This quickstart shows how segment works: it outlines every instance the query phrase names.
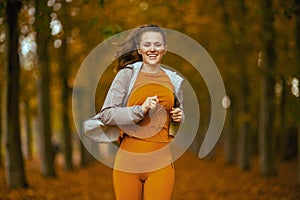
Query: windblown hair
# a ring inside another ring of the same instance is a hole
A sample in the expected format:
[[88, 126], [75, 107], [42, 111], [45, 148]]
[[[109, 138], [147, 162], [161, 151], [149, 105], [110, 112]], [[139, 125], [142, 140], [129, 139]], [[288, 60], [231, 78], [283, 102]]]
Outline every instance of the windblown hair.
[[132, 30], [128, 36], [121, 42], [118, 44], [119, 48], [115, 55], [115, 59], [117, 60], [117, 65], [115, 69], [116, 72], [122, 69], [128, 65], [139, 61], [142, 61], [142, 56], [139, 54], [137, 49], [140, 43], [142, 35], [146, 32], [158, 32], [162, 35], [164, 44], [165, 46], [167, 42], [166, 35], [166, 33], [157, 25], [150, 24], [148, 25], [143, 25], [136, 28]]

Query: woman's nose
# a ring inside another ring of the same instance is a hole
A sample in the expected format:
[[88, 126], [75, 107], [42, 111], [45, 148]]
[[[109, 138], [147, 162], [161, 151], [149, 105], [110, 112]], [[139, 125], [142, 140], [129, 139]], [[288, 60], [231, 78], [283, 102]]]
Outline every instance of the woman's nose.
[[157, 45], [156, 47], [154, 43], [153, 45], [150, 46], [150, 51], [157, 51], [158, 50]]

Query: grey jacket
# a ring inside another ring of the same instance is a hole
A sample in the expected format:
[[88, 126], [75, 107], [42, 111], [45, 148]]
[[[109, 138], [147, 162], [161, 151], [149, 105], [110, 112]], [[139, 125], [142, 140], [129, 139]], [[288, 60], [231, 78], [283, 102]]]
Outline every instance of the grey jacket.
[[[105, 101], [101, 110], [95, 117], [99, 119], [106, 125], [129, 125], [137, 122], [143, 119], [144, 114], [140, 105], [128, 107], [124, 107], [127, 103], [130, 93], [136, 80], [142, 65], [142, 62], [136, 62], [136, 63], [129, 65], [125, 68], [119, 71], [114, 79], [110, 88], [107, 94]], [[183, 99], [183, 95], [181, 87], [183, 80], [177, 73], [169, 70], [162, 67], [161, 69], [167, 74], [171, 81], [174, 86], [175, 91], [174, 92], [177, 100], [182, 111], [184, 106], [182, 105]]]
[[[113, 81], [108, 92], [102, 108], [100, 112], [92, 118], [88, 119], [83, 122], [83, 134], [98, 142], [110, 142], [117, 141], [119, 136], [120, 131], [119, 126], [130, 125], [134, 124], [139, 121], [143, 119], [144, 114], [140, 105], [126, 107], [127, 102], [131, 91], [136, 80], [142, 65], [142, 62], [136, 62], [119, 71]], [[176, 103], [181, 109], [183, 112], [183, 95], [181, 87], [183, 80], [178, 74], [167, 69], [162, 67], [161, 69], [167, 74], [171, 81], [174, 86], [175, 92], [174, 90]], [[172, 129], [169, 134], [174, 136], [175, 134]], [[179, 123], [174, 123], [173, 121], [173, 125], [179, 125]], [[182, 123], [184, 120], [184, 115], [181, 121]]]

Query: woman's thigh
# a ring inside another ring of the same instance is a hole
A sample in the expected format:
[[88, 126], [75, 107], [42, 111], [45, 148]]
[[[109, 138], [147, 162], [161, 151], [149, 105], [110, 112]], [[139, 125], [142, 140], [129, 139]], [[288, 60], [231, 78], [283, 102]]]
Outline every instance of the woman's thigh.
[[144, 189], [144, 200], [170, 200], [172, 195], [175, 178], [175, 171], [174, 169], [173, 164], [157, 171], [149, 173], [149, 175], [146, 180], [145, 182]]
[[138, 174], [122, 172], [120, 171], [114, 170], [113, 173], [113, 182], [116, 200], [141, 200], [142, 190], [142, 183], [139, 178]]

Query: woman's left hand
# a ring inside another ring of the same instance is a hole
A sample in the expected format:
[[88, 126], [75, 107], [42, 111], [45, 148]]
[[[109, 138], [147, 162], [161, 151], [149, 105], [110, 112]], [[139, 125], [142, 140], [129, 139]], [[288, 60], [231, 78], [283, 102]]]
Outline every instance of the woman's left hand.
[[181, 109], [177, 107], [178, 108], [172, 108], [171, 112], [170, 110], [171, 117], [174, 122], [181, 122], [181, 120], [183, 116], [182, 110]]

